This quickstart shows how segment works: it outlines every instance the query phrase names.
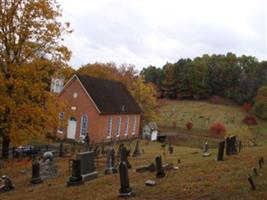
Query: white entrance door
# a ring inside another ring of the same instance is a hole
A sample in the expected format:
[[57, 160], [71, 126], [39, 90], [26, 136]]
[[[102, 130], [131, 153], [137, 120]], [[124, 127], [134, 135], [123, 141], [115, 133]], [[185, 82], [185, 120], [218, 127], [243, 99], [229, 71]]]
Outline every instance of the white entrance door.
[[77, 123], [76, 119], [73, 117], [71, 117], [68, 121], [67, 136], [67, 138], [71, 139], [75, 139], [75, 136]]

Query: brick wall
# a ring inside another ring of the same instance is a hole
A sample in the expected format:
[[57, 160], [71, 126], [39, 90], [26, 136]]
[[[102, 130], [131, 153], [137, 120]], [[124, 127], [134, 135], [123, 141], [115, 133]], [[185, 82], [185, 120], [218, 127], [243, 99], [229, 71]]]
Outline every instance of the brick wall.
[[[76, 140], [80, 138], [81, 118], [83, 114], [87, 114], [88, 118], [88, 130], [91, 142], [97, 143], [110, 140], [111, 138], [124, 139], [128, 138], [137, 137], [139, 133], [140, 121], [140, 114], [130, 115], [101, 115], [92, 101], [88, 96], [80, 84], [78, 80], [74, 79], [68, 85], [62, 92], [59, 96], [59, 99], [63, 101], [67, 101], [72, 112], [77, 121], [76, 133], [75, 138]], [[117, 127], [117, 121], [120, 116], [121, 118], [121, 123], [120, 134], [118, 138], [116, 133]], [[112, 119], [112, 126], [111, 137], [108, 137], [108, 123], [110, 116]], [[67, 128], [64, 128], [63, 133], [57, 133], [57, 137], [66, 138], [67, 136]], [[129, 116], [128, 133], [126, 136], [125, 134], [126, 122]], [[134, 122], [134, 117], [136, 117], [136, 123], [135, 132], [133, 135], [132, 133]], [[75, 99], [73, 95], [75, 93], [77, 93], [77, 97]], [[71, 108], [77, 108], [74, 110]]]

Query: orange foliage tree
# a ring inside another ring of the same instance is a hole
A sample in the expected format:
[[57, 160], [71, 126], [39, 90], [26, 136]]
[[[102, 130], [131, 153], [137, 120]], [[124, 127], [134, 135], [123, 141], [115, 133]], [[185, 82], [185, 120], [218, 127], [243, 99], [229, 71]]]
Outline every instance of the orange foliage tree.
[[2, 157], [7, 159], [10, 140], [15, 145], [24, 144], [33, 138], [38, 138], [43, 137], [46, 133], [57, 121], [57, 112], [58, 106], [54, 96], [49, 93], [49, 89], [50, 75], [64, 68], [71, 55], [69, 50], [60, 43], [65, 33], [70, 33], [69, 23], [63, 24], [58, 20], [61, 15], [61, 11], [58, 3], [54, 0], [8, 0], [4, 1], [0, 1], [0, 80], [0, 98], [1, 102], [0, 111], [0, 134], [3, 138], [2, 142]]

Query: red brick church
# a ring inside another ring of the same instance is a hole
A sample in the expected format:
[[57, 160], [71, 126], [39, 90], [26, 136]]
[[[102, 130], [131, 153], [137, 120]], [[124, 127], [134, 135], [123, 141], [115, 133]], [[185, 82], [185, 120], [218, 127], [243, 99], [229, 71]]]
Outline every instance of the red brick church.
[[[61, 128], [57, 129], [57, 136], [61, 138], [66, 138], [78, 140], [84, 138], [88, 134], [91, 142], [98, 143], [108, 141], [112, 139], [124, 139], [137, 137], [139, 135], [141, 111], [140, 108], [124, 85], [120, 82], [91, 77], [83, 75], [74, 75], [66, 84], [58, 96], [61, 101], [67, 101], [72, 114], [68, 120], [67, 128]], [[60, 118], [64, 119], [64, 112], [60, 113]]]

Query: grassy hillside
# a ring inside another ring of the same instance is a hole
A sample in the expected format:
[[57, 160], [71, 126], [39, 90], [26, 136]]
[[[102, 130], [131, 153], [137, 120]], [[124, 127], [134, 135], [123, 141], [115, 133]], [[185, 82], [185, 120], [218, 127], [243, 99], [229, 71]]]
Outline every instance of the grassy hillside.
[[[267, 164], [260, 171], [261, 176], [255, 177], [257, 191], [251, 191], [250, 186], [247, 180], [247, 176], [252, 173], [252, 168], [257, 166], [257, 162], [260, 156], [264, 156], [266, 161], [267, 155], [267, 147], [262, 147], [246, 148], [238, 155], [226, 157], [224, 161], [218, 162], [214, 160], [217, 153], [216, 149], [211, 150], [212, 156], [203, 158], [200, 150], [194, 148], [174, 147], [174, 154], [170, 155], [159, 143], [151, 143], [147, 146], [142, 142], [141, 147], [146, 152], [139, 157], [129, 159], [133, 169], [129, 170], [130, 181], [130, 185], [135, 192], [136, 196], [130, 199], [137, 200], [145, 200], [166, 199], [170, 200], [183, 199], [215, 199], [219, 200], [232, 199], [267, 199]], [[118, 199], [118, 191], [120, 186], [118, 174], [105, 176], [103, 173], [105, 166], [105, 157], [101, 157], [97, 170], [99, 171], [99, 177], [81, 186], [73, 187], [66, 187], [66, 182], [68, 179], [68, 159], [56, 159], [59, 169], [60, 176], [55, 179], [46, 181], [42, 184], [34, 186], [28, 185], [31, 176], [30, 161], [11, 162], [2, 172], [11, 176], [16, 184], [16, 190], [0, 195], [1, 200], [18, 200], [22, 199], [45, 200], [70, 200], [74, 199], [79, 200], [113, 200]], [[177, 170], [166, 171], [166, 177], [162, 179], [157, 179], [157, 185], [154, 187], [148, 187], [144, 184], [147, 179], [151, 179], [155, 180], [155, 173], [146, 172], [144, 173], [136, 173], [134, 168], [139, 165], [148, 164], [154, 161], [155, 155], [162, 155], [163, 163], [171, 162], [180, 168]], [[177, 158], [181, 159], [181, 163], [177, 164]], [[134, 148], [134, 144], [128, 147]], [[22, 169], [26, 173], [21, 173]]]
[[246, 113], [240, 108], [236, 106], [229, 106], [225, 105], [213, 104], [207, 102], [197, 101], [167, 101], [161, 105], [159, 115], [159, 119], [158, 124], [162, 127], [172, 127], [174, 121], [177, 127], [185, 128], [187, 122], [193, 122], [194, 128], [199, 129], [209, 129], [210, 125], [216, 122], [223, 122], [227, 129], [231, 129], [242, 126], [242, 121]]

